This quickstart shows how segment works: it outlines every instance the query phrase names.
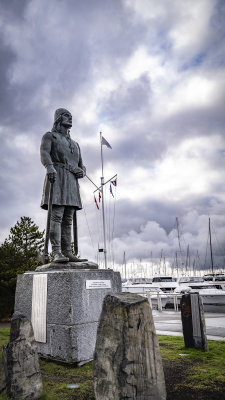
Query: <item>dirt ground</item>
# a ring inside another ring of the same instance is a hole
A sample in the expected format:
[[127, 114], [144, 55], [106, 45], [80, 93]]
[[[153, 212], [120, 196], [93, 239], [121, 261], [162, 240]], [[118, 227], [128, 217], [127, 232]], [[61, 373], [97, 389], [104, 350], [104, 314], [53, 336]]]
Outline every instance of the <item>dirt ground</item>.
[[[212, 389], [214, 390], [196, 388], [186, 387], [185, 382], [188, 373], [189, 368], [186, 360], [180, 360], [179, 364], [169, 361], [163, 359], [163, 365], [165, 377], [167, 393], [167, 400], [225, 400], [225, 387], [217, 387], [218, 390]], [[192, 367], [194, 361], [192, 359]]]

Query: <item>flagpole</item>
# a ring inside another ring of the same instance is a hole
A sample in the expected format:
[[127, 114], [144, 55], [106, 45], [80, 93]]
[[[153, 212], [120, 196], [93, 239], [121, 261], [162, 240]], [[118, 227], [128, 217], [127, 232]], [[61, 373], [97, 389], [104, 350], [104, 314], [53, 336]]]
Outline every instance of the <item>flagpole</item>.
[[100, 131], [100, 135], [101, 151], [101, 160], [102, 170], [101, 183], [102, 201], [102, 213], [103, 225], [103, 229], [104, 247], [104, 253], [105, 269], [107, 269], [107, 257], [106, 240], [105, 224], [105, 220], [104, 203], [104, 186], [103, 161], [103, 157], [102, 140], [102, 134]]

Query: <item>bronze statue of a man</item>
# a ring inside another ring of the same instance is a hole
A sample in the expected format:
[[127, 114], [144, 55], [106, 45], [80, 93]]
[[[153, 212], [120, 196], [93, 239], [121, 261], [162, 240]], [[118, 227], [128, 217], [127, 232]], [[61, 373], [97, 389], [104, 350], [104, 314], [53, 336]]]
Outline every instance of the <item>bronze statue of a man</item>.
[[71, 232], [73, 217], [75, 210], [80, 210], [82, 207], [79, 190], [78, 179], [84, 177], [86, 170], [82, 162], [80, 147], [75, 141], [71, 139], [69, 130], [72, 126], [72, 115], [68, 110], [60, 108], [55, 111], [53, 129], [49, 132], [45, 133], [42, 139], [40, 151], [42, 164], [46, 167], [47, 172], [44, 184], [41, 206], [44, 209], [48, 209], [49, 188], [51, 182], [53, 186], [52, 191], [52, 208], [50, 224], [50, 239], [52, 247], [53, 258], [53, 262], [80, 261], [80, 259], [73, 255], [71, 245]]

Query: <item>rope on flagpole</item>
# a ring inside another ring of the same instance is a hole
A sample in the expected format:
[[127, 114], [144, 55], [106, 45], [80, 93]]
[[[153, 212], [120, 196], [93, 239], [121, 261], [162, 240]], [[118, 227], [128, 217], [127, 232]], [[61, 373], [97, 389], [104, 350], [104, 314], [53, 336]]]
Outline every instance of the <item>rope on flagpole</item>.
[[115, 186], [115, 196], [114, 200], [113, 215], [112, 232], [111, 246], [112, 250], [112, 256], [113, 266], [114, 264], [114, 247], [113, 243], [114, 237], [115, 221], [116, 206], [117, 194], [117, 186]]
[[87, 225], [90, 238], [93, 249], [95, 249], [94, 246], [91, 233], [87, 217], [84, 205], [83, 204], [83, 209]]
[[103, 240], [103, 233], [101, 219], [100, 203], [97, 200], [95, 196], [94, 195], [95, 201], [95, 219], [96, 221], [95, 226], [97, 226], [97, 229], [98, 243], [101, 243]]
[[[115, 223], [115, 217], [116, 189], [116, 185], [112, 180], [114, 177], [109, 180], [110, 181], [110, 186], [109, 191], [107, 191], [105, 196], [106, 214], [107, 218], [106, 219], [106, 231], [107, 235], [106, 235], [108, 254], [108, 261], [110, 261], [114, 266], [114, 255], [113, 242], [112, 244], [113, 239]], [[114, 187], [115, 191], [113, 195], [112, 187]], [[111, 186], [112, 183], [113, 186]]]

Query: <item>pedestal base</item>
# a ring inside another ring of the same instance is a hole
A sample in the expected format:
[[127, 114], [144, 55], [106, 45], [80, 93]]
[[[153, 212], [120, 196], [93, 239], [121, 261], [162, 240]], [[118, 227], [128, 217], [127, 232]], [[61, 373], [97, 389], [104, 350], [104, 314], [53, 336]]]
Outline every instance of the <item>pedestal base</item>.
[[[65, 269], [63, 270], [53, 270], [28, 272], [22, 275], [18, 275], [17, 282], [15, 302], [15, 311], [19, 311], [25, 315], [28, 319], [32, 320], [32, 311], [33, 317], [37, 314], [37, 321], [34, 320], [33, 326], [43, 324], [42, 330], [46, 329], [46, 343], [38, 342], [38, 353], [42, 356], [51, 359], [67, 363], [77, 363], [92, 359], [96, 340], [97, 327], [102, 307], [103, 300], [106, 294], [110, 293], [121, 292], [121, 281], [120, 274], [111, 270], [93, 269], [91, 270]], [[45, 296], [33, 286], [40, 275], [45, 275], [47, 282], [47, 293]], [[43, 303], [40, 308], [35, 302], [41, 302], [44, 297], [46, 298], [46, 310], [39, 312], [43, 307]], [[46, 321], [43, 317], [46, 311]], [[37, 295], [34, 296], [33, 289]]]
[[36, 268], [35, 272], [41, 272], [51, 270], [61, 270], [76, 269], [80, 270], [81, 269], [98, 269], [98, 264], [91, 262], [87, 260], [87, 261], [72, 262], [60, 263], [52, 262], [48, 264], [45, 264]]

